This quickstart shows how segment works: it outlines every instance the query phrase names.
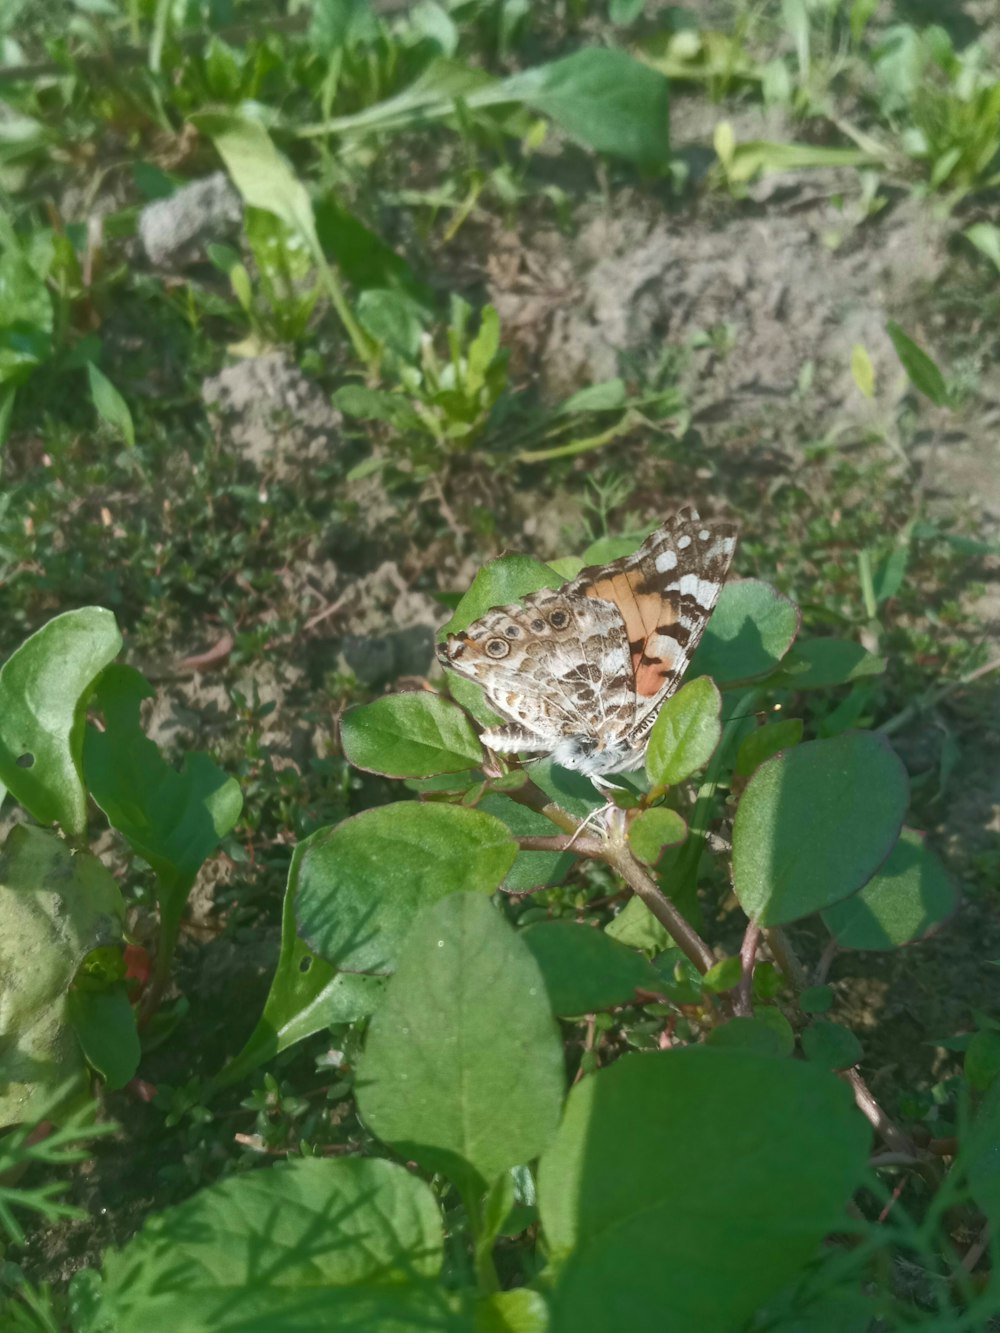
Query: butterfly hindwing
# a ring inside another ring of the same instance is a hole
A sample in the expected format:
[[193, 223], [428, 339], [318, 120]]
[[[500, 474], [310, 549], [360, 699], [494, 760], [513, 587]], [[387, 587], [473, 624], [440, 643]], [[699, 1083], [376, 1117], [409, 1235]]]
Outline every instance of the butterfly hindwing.
[[586, 568], [567, 586], [566, 592], [615, 602], [624, 620], [634, 675], [637, 728], [656, 710], [681, 681], [718, 599], [735, 550], [737, 530], [732, 522], [701, 520], [696, 510], [685, 506], [650, 535], [635, 554], [609, 566]]

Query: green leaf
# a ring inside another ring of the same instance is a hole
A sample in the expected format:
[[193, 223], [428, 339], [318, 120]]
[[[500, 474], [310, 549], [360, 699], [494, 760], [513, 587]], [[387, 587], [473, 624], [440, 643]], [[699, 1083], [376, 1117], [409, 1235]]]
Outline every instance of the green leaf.
[[83, 1078], [84, 1061], [67, 1012], [68, 993], [79, 967], [93, 950], [121, 944], [125, 908], [118, 885], [100, 862], [87, 852], [75, 851], [53, 832], [29, 825], [18, 825], [9, 833], [0, 858], [0, 1050], [4, 1051], [0, 1080], [0, 1126], [34, 1120], [68, 1078]]
[[204, 113], [196, 118], [199, 128], [211, 137], [235, 186], [246, 204], [275, 216], [294, 232], [312, 240], [318, 250], [312, 206], [307, 190], [275, 147], [264, 125], [258, 121], [224, 113]]
[[410, 692], [382, 697], [369, 704], [356, 707], [346, 713], [341, 724], [341, 742], [345, 757], [353, 766], [393, 777], [421, 777], [464, 771], [478, 766], [483, 758], [482, 748], [464, 712], [440, 696], [426, 692]]
[[489, 562], [481, 568], [448, 622], [439, 632], [438, 639], [444, 639], [448, 634], [460, 632], [490, 609], [513, 603], [527, 595], [543, 588], [557, 588], [565, 581], [548, 566], [528, 556], [511, 555], [501, 557]]
[[977, 1092], [985, 1092], [992, 1084], [1000, 1073], [1000, 1032], [989, 1030], [983, 1030], [974, 1034], [966, 1050], [964, 1060], [964, 1074], [971, 1088]]
[[38, 366], [51, 357], [54, 320], [52, 302], [45, 283], [19, 249], [11, 247], [0, 256], [0, 384], [21, 383]]
[[713, 680], [705, 676], [689, 681], [663, 704], [650, 733], [645, 759], [646, 771], [652, 786], [672, 786], [686, 779], [709, 762], [721, 738], [721, 696]]
[[162, 921], [168, 926], [179, 921], [186, 898], [203, 863], [235, 824], [242, 810], [242, 795], [236, 781], [225, 774], [206, 753], [186, 754], [180, 773], [165, 762], [156, 744], [144, 735], [139, 718], [142, 700], [155, 695], [151, 686], [137, 670], [118, 663], [102, 673], [93, 700], [103, 713], [105, 730], [88, 727], [84, 747], [84, 768], [90, 792], [111, 823], [156, 873]]
[[732, 956], [723, 959], [713, 965], [703, 977], [703, 984], [705, 988], [713, 993], [722, 993], [737, 986], [741, 980], [742, 970], [741, 959], [737, 956]]
[[525, 1286], [495, 1293], [482, 1298], [476, 1309], [475, 1333], [548, 1333], [548, 1309], [542, 1294]]
[[797, 746], [766, 761], [754, 772], [740, 802], [734, 823], [732, 868], [735, 893], [748, 917], [762, 925], [784, 924], [824, 909], [862, 888], [885, 860], [897, 840], [908, 801], [908, 779], [901, 762], [886, 740], [871, 733], [854, 732]]
[[621, 911], [604, 929], [610, 937], [627, 946], [649, 953], [658, 953], [670, 947], [674, 942], [666, 929], [639, 898], [632, 896]]
[[1000, 1153], [996, 1150], [1000, 1139], [1000, 1079], [996, 1079], [986, 1091], [971, 1129], [962, 1139], [959, 1157], [954, 1169], [958, 1170], [968, 1182], [970, 1193], [985, 1215], [994, 1234], [1000, 1227]]
[[[707, 1038], [708, 1045], [714, 1048], [750, 1051], [763, 1055], [786, 1058], [794, 1047], [794, 1036], [790, 1026], [777, 1009], [762, 1008], [756, 1015], [737, 1017], [712, 1029]], [[765, 1014], [776, 1015], [786, 1031], [781, 1030], [781, 1025], [774, 1022], [773, 1018], [764, 1018]]]
[[636, 857], [650, 865], [655, 865], [659, 860], [665, 848], [679, 845], [687, 838], [688, 828], [683, 818], [676, 811], [663, 807], [658, 807], [639, 812], [630, 822], [628, 828], [628, 839], [631, 850]]
[[851, 370], [854, 381], [860, 392], [867, 398], [871, 400], [875, 395], [875, 373], [873, 364], [866, 348], [861, 344], [855, 344], [851, 351]]
[[74, 988], [68, 995], [67, 1016], [88, 1063], [102, 1078], [109, 1089], [120, 1089], [134, 1076], [140, 1060], [141, 1050], [134, 1011], [129, 1001], [125, 984], [121, 982], [102, 990]]
[[842, 948], [856, 950], [881, 950], [897, 948], [922, 938], [954, 914], [958, 905], [957, 891], [940, 861], [926, 846], [923, 834], [904, 827], [895, 846], [884, 863], [858, 892], [822, 912], [823, 922]]
[[550, 757], [530, 763], [531, 781], [565, 811], [582, 818], [604, 804], [604, 798], [600, 796], [588, 778], [578, 771], [565, 769], [552, 762]]
[[322, 829], [295, 847], [290, 874], [298, 931], [313, 951], [335, 966], [351, 972], [390, 973], [420, 909], [459, 891], [490, 894], [501, 884], [513, 864], [518, 848], [502, 821], [479, 810], [435, 803], [401, 802], [370, 809], [331, 828]]
[[21, 645], [0, 669], [0, 780], [39, 823], [59, 822], [66, 834], [81, 835], [86, 827], [86, 793], [81, 775], [84, 737], [84, 711], [87, 695], [97, 676], [120, 651], [122, 640], [112, 613], [102, 608], [87, 607], [55, 617]]
[[860, 1042], [848, 1028], [829, 1020], [815, 1019], [801, 1034], [802, 1047], [808, 1059], [829, 1069], [837, 1071], [847, 1070], [857, 1064], [864, 1057]]
[[101, 419], [123, 438], [128, 447], [135, 448], [136, 443], [134, 426], [131, 413], [125, 400], [114, 385], [93, 362], [87, 362], [87, 368], [91, 397], [95, 408]]
[[810, 1014], [818, 1014], [828, 1012], [834, 1003], [834, 993], [831, 987], [827, 985], [819, 985], [805, 988], [799, 995], [799, 1005], [803, 1013]]
[[487, 1184], [509, 1168], [533, 1160], [552, 1139], [558, 1124], [565, 1083], [563, 1051], [548, 1002], [543, 975], [528, 949], [485, 897], [468, 893], [451, 895], [423, 912], [414, 926], [383, 1001], [372, 1020], [358, 1075], [358, 1109], [371, 1130], [404, 1157], [445, 1173], [464, 1189], [474, 1184], [469, 1169]]
[[669, 96], [667, 80], [659, 73], [620, 50], [591, 46], [557, 61], [523, 71], [504, 81], [502, 92], [512, 100], [520, 100], [552, 118], [573, 138], [598, 151], [605, 152], [650, 168], [667, 162], [669, 151]]
[[801, 740], [803, 732], [803, 723], [801, 719], [786, 719], [762, 726], [751, 732], [740, 745], [736, 758], [735, 771], [738, 776], [749, 777], [763, 762], [777, 754], [798, 744]]
[[627, 397], [624, 381], [618, 377], [582, 388], [562, 402], [556, 409], [556, 414], [561, 416], [592, 412], [620, 410], [626, 405]]
[[345, 1329], [373, 1328], [399, 1333], [405, 1328], [446, 1329], [448, 1321], [421, 1320], [434, 1306], [429, 1284], [441, 1270], [443, 1241], [439, 1211], [430, 1188], [403, 1167], [384, 1160], [306, 1158], [231, 1177], [152, 1217], [123, 1249], [109, 1251], [104, 1260], [104, 1298], [117, 1333], [207, 1333], [330, 1328], [334, 1326]]
[[869, 652], [855, 641], [833, 638], [809, 638], [798, 640], [769, 682], [780, 687], [796, 690], [829, 688], [880, 674], [885, 671], [885, 659]]
[[294, 912], [295, 858], [289, 875], [283, 905], [280, 954], [261, 1018], [242, 1049], [213, 1080], [214, 1087], [225, 1087], [241, 1080], [254, 1069], [298, 1042], [334, 1024], [349, 1023], [370, 1015], [378, 1004], [385, 985], [384, 978], [352, 973], [338, 973], [323, 959], [312, 953], [296, 934]]
[[949, 394], [943, 375], [934, 361], [894, 321], [887, 323], [887, 331], [902, 365], [912, 385], [938, 406], [948, 406]]
[[826, 1235], [844, 1225], [846, 1204], [864, 1176], [870, 1132], [842, 1081], [803, 1062], [775, 1059], [746, 1051], [697, 1048], [626, 1056], [573, 1087], [556, 1141], [540, 1162], [539, 1201], [546, 1241], [554, 1257], [550, 1333], [603, 1333], [619, 1329], [672, 1329], [702, 1333], [732, 1333], [813, 1258]]
[[423, 333], [424, 309], [404, 292], [376, 288], [363, 291], [357, 302], [357, 314], [359, 323], [376, 341], [389, 348], [405, 360], [415, 361], [419, 354]]
[[[555, 886], [563, 881], [577, 860], [574, 852], [519, 851], [501, 886], [508, 893], [529, 892], [542, 886]], [[509, 798], [495, 792], [490, 792], [478, 802], [477, 808], [501, 820], [515, 836], [552, 835], [554, 831], [552, 823], [544, 816]]]
[[571, 1017], [634, 1002], [636, 988], [657, 992], [660, 988], [658, 974], [643, 955], [621, 944], [602, 931], [582, 923], [566, 921], [549, 921], [532, 925], [522, 932], [520, 938], [534, 956], [544, 979], [553, 1013], [560, 1017]]
[[768, 584], [751, 579], [725, 585], [688, 673], [691, 677], [705, 675], [724, 685], [761, 676], [772, 670], [785, 655], [797, 635], [800, 622], [798, 608]]
[[996, 267], [1000, 272], [1000, 227], [992, 223], [986, 222], [980, 222], [972, 225], [963, 231], [963, 235], [983, 254], [993, 262]]

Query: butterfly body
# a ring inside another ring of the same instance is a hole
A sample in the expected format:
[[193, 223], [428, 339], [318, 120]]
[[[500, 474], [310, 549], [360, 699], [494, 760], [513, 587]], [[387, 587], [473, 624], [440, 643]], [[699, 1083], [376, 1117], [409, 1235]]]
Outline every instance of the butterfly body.
[[649, 732], [664, 701], [676, 690], [717, 600], [735, 549], [737, 528], [729, 522], [702, 521], [695, 510], [684, 507], [653, 533], [633, 556], [585, 569], [559, 589], [544, 589], [526, 596], [521, 603], [493, 608], [460, 633], [450, 635], [437, 651], [442, 664], [480, 684], [491, 707], [507, 721], [484, 732], [482, 739], [493, 751], [550, 754], [556, 763], [592, 777], [631, 770], [641, 765]]

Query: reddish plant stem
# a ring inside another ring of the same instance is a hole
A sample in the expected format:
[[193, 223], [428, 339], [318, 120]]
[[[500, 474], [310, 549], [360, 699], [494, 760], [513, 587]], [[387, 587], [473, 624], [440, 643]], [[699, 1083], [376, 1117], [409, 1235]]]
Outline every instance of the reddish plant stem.
[[[635, 895], [639, 897], [702, 975], [713, 966], [716, 960], [712, 950], [659, 888], [649, 873], [631, 853], [622, 827], [615, 835], [603, 840], [585, 839], [586, 855], [591, 855], [591, 843], [596, 842], [599, 849], [593, 858], [602, 860], [618, 873]], [[533, 783], [529, 782], [507, 793], [511, 798], [543, 815], [570, 835], [575, 834], [580, 822], [561, 808]], [[572, 849], [581, 850], [581, 838], [577, 838]]]
[[548, 851], [561, 852], [570, 850], [591, 858], [600, 858], [604, 846], [597, 840], [583, 837], [578, 838], [571, 844], [571, 835], [526, 835], [515, 837], [521, 851]]
[[752, 1016], [752, 992], [753, 974], [757, 951], [762, 932], [760, 926], [751, 920], [747, 926], [740, 951], [741, 973], [740, 982], [734, 1000], [734, 1013], [738, 1016]]

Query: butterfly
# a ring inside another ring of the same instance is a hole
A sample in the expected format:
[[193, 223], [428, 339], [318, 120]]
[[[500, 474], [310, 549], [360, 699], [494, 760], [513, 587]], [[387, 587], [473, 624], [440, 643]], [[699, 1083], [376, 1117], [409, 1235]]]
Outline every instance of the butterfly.
[[518, 604], [493, 608], [461, 632], [448, 635], [437, 651], [442, 665], [480, 684], [492, 709], [507, 721], [482, 733], [482, 740], [493, 752], [549, 755], [560, 766], [580, 771], [600, 784], [601, 776], [640, 767], [651, 730], [663, 703], [676, 691], [716, 605], [736, 548], [737, 526], [725, 520], [702, 520], [690, 506], [679, 509], [648, 537], [633, 555], [585, 569], [561, 587], [530, 593]]

